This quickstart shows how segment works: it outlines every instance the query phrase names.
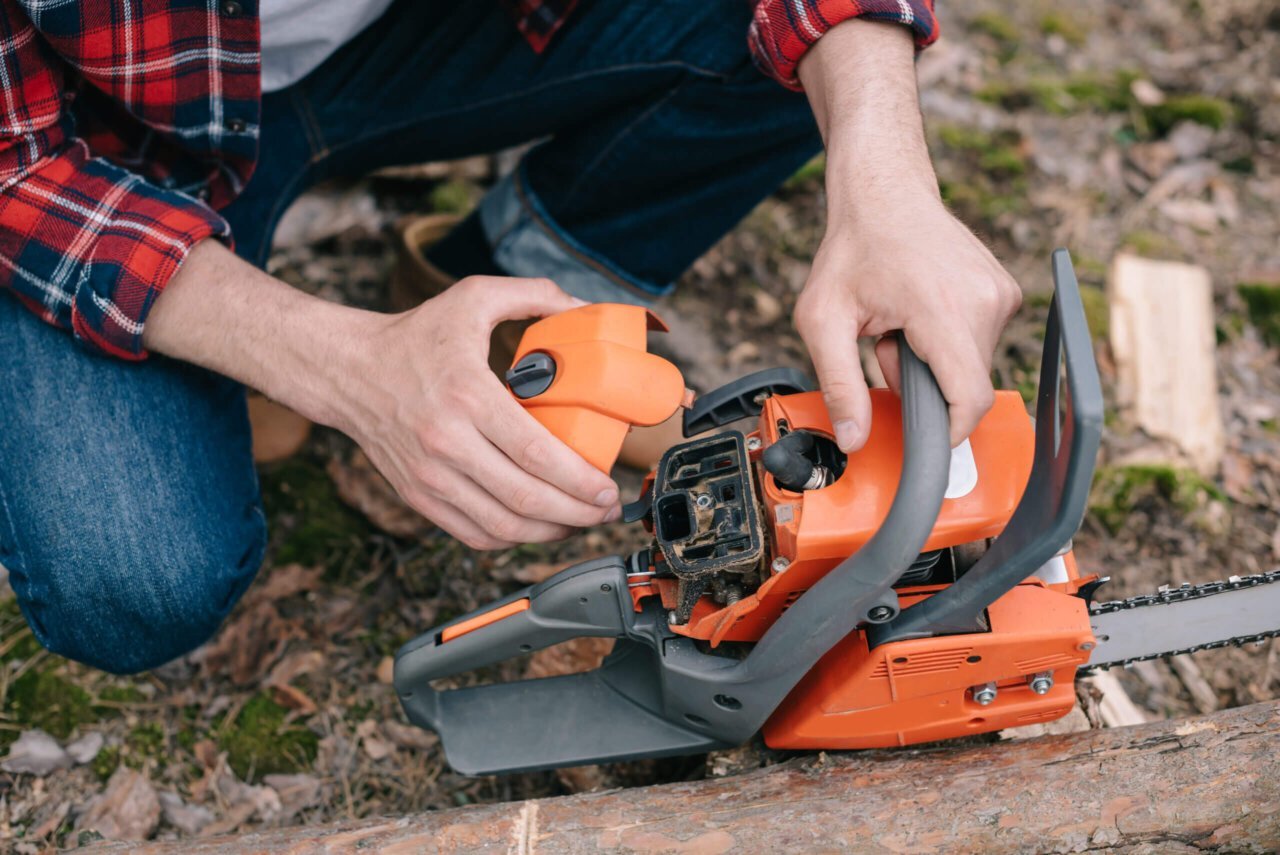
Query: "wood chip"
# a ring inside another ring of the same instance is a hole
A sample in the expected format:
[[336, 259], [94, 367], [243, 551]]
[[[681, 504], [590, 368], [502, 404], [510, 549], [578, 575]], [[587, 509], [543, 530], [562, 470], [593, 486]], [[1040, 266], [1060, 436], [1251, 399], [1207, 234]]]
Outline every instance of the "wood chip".
[[1118, 374], [1118, 397], [1127, 418], [1151, 436], [1171, 441], [1193, 467], [1207, 476], [1216, 473], [1224, 450], [1224, 430], [1217, 397], [1214, 318], [1210, 278], [1203, 268], [1178, 263], [1154, 261], [1123, 253], [1115, 258], [1108, 283], [1111, 346]]
[[1193, 658], [1187, 655], [1169, 657], [1169, 664], [1187, 689], [1196, 708], [1202, 713], [1213, 712], [1219, 708], [1217, 694], [1205, 678]]

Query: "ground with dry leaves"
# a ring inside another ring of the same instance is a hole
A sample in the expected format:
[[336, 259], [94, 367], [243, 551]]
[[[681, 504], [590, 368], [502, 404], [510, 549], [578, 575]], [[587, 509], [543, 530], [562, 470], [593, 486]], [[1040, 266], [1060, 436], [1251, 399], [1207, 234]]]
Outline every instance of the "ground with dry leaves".
[[[1075, 543], [1084, 568], [1112, 576], [1114, 596], [1273, 568], [1280, 557], [1280, 248], [1280, 15], [1264, 0], [1060, 4], [990, 0], [941, 6], [947, 37], [920, 60], [923, 101], [944, 194], [960, 215], [994, 245], [1027, 290], [1026, 302], [997, 355], [998, 380], [1029, 395], [1034, 388], [1048, 285], [1047, 254], [1057, 244], [1071, 247], [1083, 282], [1106, 385], [1113, 388], [1103, 291], [1107, 263], [1121, 249], [1206, 265], [1214, 281], [1220, 404], [1228, 435], [1222, 470], [1205, 479], [1181, 468], [1112, 407], [1092, 511]], [[771, 760], [765, 751], [500, 778], [463, 779], [446, 768], [434, 736], [407, 726], [389, 684], [392, 652], [416, 633], [551, 572], [562, 562], [628, 548], [640, 537], [624, 527], [588, 532], [561, 546], [475, 554], [424, 525], [399, 505], [347, 439], [315, 430], [300, 452], [260, 470], [273, 543], [260, 579], [213, 642], [180, 661], [132, 679], [96, 673], [39, 650], [4, 585], [0, 587], [0, 824], [0, 844], [28, 853], [107, 836], [173, 838], [255, 826], [314, 822], [723, 774]], [[699, 390], [763, 366], [807, 364], [788, 318], [822, 229], [821, 161], [807, 167], [694, 266], [664, 313], [674, 329], [667, 347]], [[468, 209], [491, 181], [494, 162], [486, 159], [412, 170], [321, 191], [306, 197], [283, 226], [271, 270], [298, 286], [335, 300], [383, 309], [393, 253], [392, 223], [407, 212]], [[1202, 653], [1189, 664], [1147, 663], [1120, 678], [1148, 715], [1162, 717], [1275, 697], [1280, 686], [1279, 646]], [[581, 664], [601, 651], [586, 646], [509, 665], [504, 675], [544, 674]]]

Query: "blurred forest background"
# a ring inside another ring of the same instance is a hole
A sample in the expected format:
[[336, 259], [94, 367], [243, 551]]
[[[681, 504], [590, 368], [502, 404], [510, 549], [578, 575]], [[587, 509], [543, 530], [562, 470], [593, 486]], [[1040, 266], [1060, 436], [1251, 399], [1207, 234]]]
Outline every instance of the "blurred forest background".
[[[922, 101], [943, 194], [958, 215], [996, 249], [1026, 290], [1025, 303], [996, 354], [999, 385], [1033, 395], [1050, 285], [1047, 256], [1054, 246], [1070, 247], [1082, 282], [1110, 406], [1099, 476], [1075, 551], [1084, 569], [1114, 577], [1103, 599], [1275, 568], [1280, 558], [1280, 12], [1274, 0], [1089, 0], [1068, 4], [1036, 0], [940, 1], [944, 38], [919, 60]], [[548, 574], [566, 562], [632, 547], [641, 537], [624, 526], [587, 532], [562, 545], [477, 554], [435, 531], [398, 503], [350, 440], [315, 429], [297, 453], [260, 469], [273, 543], [261, 576], [217, 637], [202, 649], [151, 673], [125, 679], [91, 671], [40, 650], [0, 580], [0, 755], [0, 847], [30, 853], [86, 842], [98, 833], [166, 838], [382, 814], [726, 774], [775, 759], [760, 747], [699, 758], [484, 779], [463, 779], [446, 767], [434, 735], [408, 726], [390, 685], [391, 655], [417, 633]], [[793, 177], [685, 275], [678, 296], [658, 308], [674, 329], [664, 346], [698, 390], [761, 367], [808, 363], [788, 318], [823, 230], [823, 161], [818, 158]], [[1106, 282], [1112, 259], [1120, 252], [1205, 266], [1212, 280], [1219, 407], [1226, 435], [1216, 463], [1197, 472], [1134, 426], [1116, 402]], [[289, 282], [330, 299], [385, 310], [398, 220], [415, 212], [466, 212], [513, 158], [508, 154], [405, 169], [310, 193], [286, 217], [269, 269]], [[1120, 683], [1146, 718], [1176, 716], [1278, 696], [1280, 645], [1268, 644], [1197, 654], [1190, 667], [1153, 662], [1119, 675]], [[601, 648], [589, 643], [510, 665], [505, 676], [552, 673], [591, 662]]]

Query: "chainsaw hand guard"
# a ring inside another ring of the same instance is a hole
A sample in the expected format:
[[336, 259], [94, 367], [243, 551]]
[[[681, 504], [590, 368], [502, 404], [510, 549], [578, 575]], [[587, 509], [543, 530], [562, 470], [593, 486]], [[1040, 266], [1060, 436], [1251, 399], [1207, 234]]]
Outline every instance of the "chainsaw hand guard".
[[[770, 627], [744, 659], [701, 650], [692, 639], [672, 633], [661, 605], [650, 597], [637, 612], [628, 593], [629, 574], [622, 558], [610, 557], [579, 564], [478, 612], [431, 631], [404, 646], [396, 656], [394, 684], [411, 722], [439, 733], [450, 765], [463, 774], [488, 774], [693, 753], [737, 745], [750, 738], [817, 661], [858, 626], [891, 618], [898, 610], [892, 586], [917, 557], [933, 526], [947, 485], [950, 456], [947, 405], [931, 373], [901, 337], [903, 454], [899, 487], [886, 519], [871, 540], [825, 575]], [[436, 691], [429, 682], [580, 636], [616, 637], [616, 647], [599, 669], [581, 674]]]
[[1083, 520], [1101, 437], [1103, 418], [1103, 396], [1078, 284], [1067, 250], [1059, 249], [1053, 252], [1052, 267], [1055, 289], [1048, 317], [1037, 398], [1034, 464], [1022, 498], [1005, 529], [974, 567], [955, 583], [937, 595], [905, 610], [894, 621], [871, 628], [868, 633], [872, 647], [909, 638], [980, 631], [980, 619], [985, 609], [1052, 558], [1069, 543]]

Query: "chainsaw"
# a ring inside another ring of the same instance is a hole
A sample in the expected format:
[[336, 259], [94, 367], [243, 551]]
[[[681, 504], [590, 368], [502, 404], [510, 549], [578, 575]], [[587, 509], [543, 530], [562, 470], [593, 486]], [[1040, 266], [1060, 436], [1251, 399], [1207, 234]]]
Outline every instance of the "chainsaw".
[[[645, 479], [639, 500], [624, 507], [624, 520], [646, 526], [651, 544], [631, 554], [588, 560], [410, 641], [396, 654], [393, 683], [410, 722], [439, 733], [449, 763], [461, 774], [492, 774], [705, 752], [737, 746], [759, 734], [776, 749], [863, 749], [917, 744], [1058, 719], [1074, 707], [1076, 674], [1159, 656], [1264, 639], [1280, 631], [1280, 571], [1102, 604], [1094, 603], [1102, 577], [1080, 571], [1071, 541], [1083, 518], [1103, 425], [1103, 398], [1077, 282], [1065, 249], [1051, 259], [1055, 290], [1047, 323], [1034, 419], [1018, 393], [1004, 390], [966, 442], [951, 449], [947, 405], [930, 371], [900, 335], [901, 391], [872, 390], [872, 428], [865, 446], [849, 455], [839, 451], [822, 397], [797, 370], [771, 368], [694, 398], [674, 365], [647, 350], [647, 334], [665, 326], [644, 307], [597, 303], [544, 319], [527, 328], [506, 379], [512, 393], [538, 421], [601, 470], [609, 471], [631, 426], [658, 424], [683, 409], [684, 442], [671, 447]], [[614, 637], [614, 649], [596, 670], [563, 676], [443, 689], [432, 683], [578, 637]], [[729, 428], [750, 418], [749, 433]]]

